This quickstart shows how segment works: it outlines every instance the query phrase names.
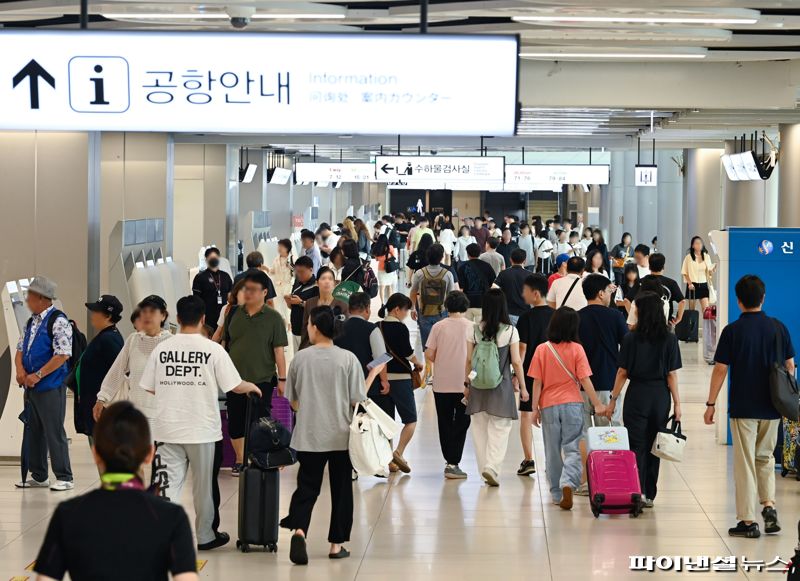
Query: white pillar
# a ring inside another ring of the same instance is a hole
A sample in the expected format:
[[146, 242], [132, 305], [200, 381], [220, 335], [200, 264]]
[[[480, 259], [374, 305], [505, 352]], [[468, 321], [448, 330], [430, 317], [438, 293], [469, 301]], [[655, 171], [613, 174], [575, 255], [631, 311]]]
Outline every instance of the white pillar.
[[635, 174], [634, 170], [637, 160], [637, 155], [635, 151], [626, 151], [624, 157], [624, 161], [622, 169], [624, 182], [623, 195], [623, 231], [631, 233], [634, 245], [641, 241], [638, 230], [638, 189], [635, 185]]
[[680, 280], [680, 270], [683, 258], [685, 244], [683, 240], [683, 193], [684, 179], [679, 167], [672, 158], [680, 159], [682, 152], [675, 150], [663, 150], [656, 153], [658, 169], [657, 206], [657, 223], [658, 249], [666, 258], [666, 275], [676, 280]]
[[[611, 153], [610, 176], [609, 185], [604, 188], [604, 201], [606, 230], [605, 231], [607, 245], [609, 250], [616, 244], [620, 242], [624, 228], [622, 223], [624, 206], [625, 151], [614, 151]], [[601, 207], [601, 222], [603, 222], [604, 211]]]
[[[762, 227], [767, 225], [767, 182], [762, 180], [754, 181], [731, 181], [725, 176], [724, 181], [723, 226], [728, 227], [732, 226], [747, 227]], [[736, 150], [735, 142], [727, 141], [725, 151], [733, 154]]]
[[723, 228], [723, 196], [722, 192], [724, 172], [721, 167], [720, 156], [724, 153], [723, 149], [702, 148], [684, 150], [683, 226], [683, 240], [684, 248], [688, 248], [689, 242], [692, 236], [699, 235], [707, 241], [709, 231]]
[[[778, 225], [782, 227], [796, 227], [800, 225], [800, 124], [783, 124], [779, 126], [781, 155], [779, 164], [775, 171], [780, 170], [779, 182]], [[777, 176], [773, 175], [769, 181], [775, 180]]]

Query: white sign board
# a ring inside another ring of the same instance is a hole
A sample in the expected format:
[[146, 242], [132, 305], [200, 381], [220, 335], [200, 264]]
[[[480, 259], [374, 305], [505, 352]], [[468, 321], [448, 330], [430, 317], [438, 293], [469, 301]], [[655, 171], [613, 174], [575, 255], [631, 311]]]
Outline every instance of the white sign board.
[[635, 166], [635, 186], [644, 187], [657, 187], [657, 166]]
[[506, 165], [506, 184], [525, 185], [551, 184], [555, 185], [586, 184], [608, 185], [610, 174], [609, 165]]
[[153, 32], [15, 31], [0, 31], [0, 130], [45, 130], [140, 131], [319, 134], [513, 135], [516, 122], [518, 42], [516, 37], [483, 35], [305, 34]]
[[377, 156], [375, 165], [376, 179], [380, 182], [418, 182], [422, 181], [447, 183], [454, 182], [503, 182], [505, 161], [503, 157], [480, 157], [400, 156]]
[[298, 162], [295, 166], [295, 174], [298, 182], [353, 182], [362, 183], [375, 181], [375, 166], [370, 163], [338, 163], [334, 162], [328, 163], [322, 162], [318, 163], [304, 162]]

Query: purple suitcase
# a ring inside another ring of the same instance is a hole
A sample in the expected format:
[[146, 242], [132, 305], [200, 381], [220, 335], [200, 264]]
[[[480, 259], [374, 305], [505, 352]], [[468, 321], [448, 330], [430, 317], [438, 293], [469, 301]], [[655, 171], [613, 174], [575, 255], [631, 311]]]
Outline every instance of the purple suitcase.
[[277, 420], [286, 428], [291, 432], [293, 430], [294, 420], [294, 412], [288, 399], [278, 394], [277, 390], [274, 389], [271, 402], [272, 404], [272, 409], [271, 413], [272, 417]]
[[587, 473], [591, 508], [596, 519], [601, 513], [612, 514], [623, 514], [628, 513], [633, 517], [637, 517], [642, 513], [643, 503], [635, 454], [628, 450], [597, 450], [590, 453], [587, 462]]

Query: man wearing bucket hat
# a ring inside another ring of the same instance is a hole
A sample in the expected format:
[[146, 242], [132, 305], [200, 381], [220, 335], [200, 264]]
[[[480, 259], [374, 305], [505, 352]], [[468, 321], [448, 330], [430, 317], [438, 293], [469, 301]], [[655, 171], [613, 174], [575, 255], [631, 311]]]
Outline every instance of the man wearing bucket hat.
[[[17, 484], [18, 488], [50, 488], [54, 491], [66, 491], [74, 488], [67, 438], [64, 427], [66, 404], [66, 388], [64, 383], [69, 371], [68, 363], [72, 353], [72, 327], [65, 314], [53, 307], [53, 301], [56, 297], [57, 285], [47, 277], [37, 276], [30, 283], [27, 294], [26, 303], [32, 315], [17, 346], [15, 361], [17, 383], [26, 389], [26, 396], [29, 406], [29, 430], [28, 455], [31, 478]], [[57, 482], [50, 485], [47, 461], [48, 453]]]

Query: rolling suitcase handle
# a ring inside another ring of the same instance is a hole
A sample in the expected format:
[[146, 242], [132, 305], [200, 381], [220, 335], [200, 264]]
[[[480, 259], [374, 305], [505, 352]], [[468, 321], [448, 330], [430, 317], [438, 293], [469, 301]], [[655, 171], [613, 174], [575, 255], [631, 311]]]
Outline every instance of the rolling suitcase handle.
[[259, 404], [260, 397], [254, 393], [247, 394], [247, 402], [245, 414], [245, 428], [243, 452], [243, 460], [245, 467], [249, 462], [249, 442], [252, 424], [253, 409]]

